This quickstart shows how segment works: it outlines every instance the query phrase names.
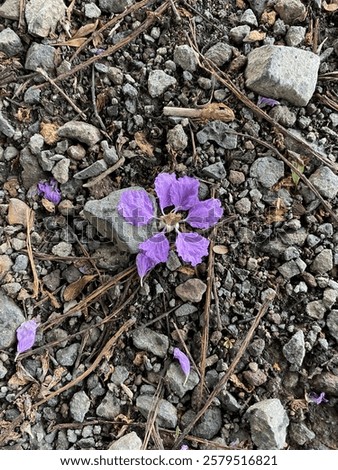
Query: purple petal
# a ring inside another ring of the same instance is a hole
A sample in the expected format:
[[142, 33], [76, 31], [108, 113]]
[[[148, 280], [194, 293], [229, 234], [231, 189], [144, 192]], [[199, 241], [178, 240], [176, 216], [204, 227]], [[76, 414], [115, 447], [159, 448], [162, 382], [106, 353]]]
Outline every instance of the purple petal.
[[152, 259], [156, 264], [164, 262], [168, 260], [170, 246], [169, 242], [162, 232], [156, 234], [144, 242], [139, 245], [140, 252], [145, 254], [148, 258]]
[[153, 205], [149, 196], [145, 190], [126, 190], [121, 195], [117, 210], [120, 215], [129, 223], [135, 226], [142, 226], [147, 224], [153, 219], [154, 215], [154, 209]]
[[172, 174], [166, 173], [160, 173], [155, 180], [155, 190], [159, 199], [159, 203], [161, 210], [169, 206], [173, 205], [171, 198], [170, 190], [172, 183], [176, 182], [176, 178], [175, 174], [171, 173]]
[[176, 242], [177, 251], [180, 257], [186, 262], [188, 262], [195, 266], [202, 262], [202, 257], [208, 255], [209, 240], [196, 233], [181, 233], [179, 232], [177, 237]]
[[187, 210], [194, 206], [199, 201], [198, 197], [199, 181], [193, 177], [184, 176], [173, 182], [170, 188], [171, 201], [177, 210]]
[[49, 201], [56, 205], [61, 201], [61, 191], [58, 189], [56, 180], [52, 178], [50, 182], [44, 181], [46, 182], [40, 182], [37, 184], [37, 188], [41, 196], [42, 196]]
[[17, 338], [18, 342], [17, 347], [17, 354], [22, 353], [26, 351], [32, 347], [35, 341], [36, 332], [38, 325], [35, 320], [30, 320], [21, 324], [16, 331]]
[[186, 354], [182, 352], [179, 348], [174, 348], [173, 355], [175, 359], [178, 359], [180, 365], [183, 372], [186, 376], [188, 376], [190, 372], [190, 363], [189, 359]]
[[321, 392], [320, 395], [316, 394], [315, 392], [311, 392], [309, 395], [310, 400], [318, 405], [322, 403], [327, 403], [328, 401], [325, 397], [325, 392]]
[[157, 264], [153, 259], [149, 258], [146, 254], [143, 253], [139, 253], [136, 258], [136, 263], [138, 274], [141, 280], [141, 285], [143, 279], [148, 272]]
[[223, 210], [221, 207], [221, 202], [217, 199], [209, 199], [204, 201], [200, 201], [191, 208], [189, 212], [188, 216], [186, 220], [191, 226], [195, 228], [199, 228], [203, 229], [208, 228], [216, 224], [223, 215]]
[[183, 444], [180, 449], [181, 450], [189, 450], [189, 446], [185, 444]]
[[260, 96], [258, 97], [257, 106], [262, 107], [266, 106], [270, 106], [272, 107], [280, 104], [280, 102], [271, 98], [263, 97], [264, 96]]

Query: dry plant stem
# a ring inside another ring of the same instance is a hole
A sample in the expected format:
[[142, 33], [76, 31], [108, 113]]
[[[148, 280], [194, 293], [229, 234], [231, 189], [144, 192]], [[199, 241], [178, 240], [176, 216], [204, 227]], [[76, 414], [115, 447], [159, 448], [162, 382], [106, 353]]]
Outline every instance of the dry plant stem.
[[33, 226], [34, 213], [30, 208], [27, 214], [27, 252], [30, 263], [33, 276], [33, 292], [32, 297], [35, 298], [38, 296], [39, 290], [39, 285], [40, 285], [38, 276], [36, 268], [34, 261], [33, 252], [31, 244], [31, 240], [30, 233]]
[[314, 27], [313, 44], [313, 52], [316, 53], [317, 53], [318, 48], [319, 32], [319, 18], [315, 18]]
[[323, 95], [315, 94], [316, 98], [322, 102], [327, 106], [330, 107], [336, 111], [338, 111], [338, 103], [336, 103], [336, 102], [325, 95], [321, 96]]
[[214, 65], [213, 62], [206, 58], [200, 53], [197, 50], [200, 60], [200, 67], [212, 75], [232, 92], [244, 105], [248, 107], [257, 115], [271, 124], [283, 135], [288, 137], [301, 144], [303, 148], [322, 162], [335, 171], [337, 171], [337, 167], [328, 159], [312, 148], [305, 142], [298, 137], [294, 135], [272, 118], [264, 111], [256, 105], [241, 92], [232, 82], [229, 77]]
[[65, 313], [62, 314], [58, 317], [50, 320], [46, 322], [42, 325], [42, 330], [48, 329], [63, 322], [67, 318], [71, 316], [80, 311], [101, 296], [107, 291], [123, 279], [131, 275], [136, 271], [136, 267], [130, 267], [120, 273], [116, 275], [110, 280], [104, 284], [99, 286], [99, 287], [76, 305]]
[[67, 95], [55, 82], [54, 80], [50, 78], [44, 70], [38, 67], [37, 72], [38, 72], [60, 93], [73, 108], [81, 117], [82, 119], [87, 120], [87, 117], [85, 113], [81, 110], [77, 106]]
[[269, 306], [274, 299], [275, 295], [274, 295], [267, 299], [260, 309], [249, 330], [236, 355], [225, 374], [209, 396], [205, 404], [199, 411], [196, 415], [194, 419], [187, 425], [181, 435], [177, 439], [174, 444], [173, 449], [178, 449], [182, 442], [198, 421], [210, 407], [213, 401], [219, 394], [226, 385], [229, 379], [234, 372], [236, 367], [241, 359], [247, 348], [262, 318], [265, 314]]
[[93, 32], [81, 46], [76, 49], [70, 60], [71, 63], [93, 39], [99, 35], [104, 31], [110, 27], [112, 27], [119, 23], [123, 18], [151, 3], [155, 0], [149, 1], [151, 0], [143, 0], [135, 4], [126, 9], [121, 13], [115, 16], [105, 24], [98, 30]]
[[157, 414], [158, 414], [159, 406], [160, 401], [163, 390], [162, 377], [158, 385], [154, 396], [153, 397], [153, 404], [149, 412], [147, 419], [145, 436], [141, 447], [142, 450], [146, 450], [149, 442], [150, 438], [154, 431]]
[[91, 92], [94, 114], [98, 121], [100, 125], [102, 130], [106, 131], [106, 127], [102, 120], [100, 115], [99, 115], [96, 102], [95, 83], [95, 68], [93, 64], [92, 69], [92, 77]]
[[107, 176], [118, 169], [119, 168], [123, 165], [125, 161], [125, 157], [121, 157], [116, 163], [99, 175], [83, 185], [84, 188], [89, 188], [94, 186], [101, 181]]
[[18, 27], [19, 29], [23, 27], [24, 23], [24, 16], [26, 0], [20, 0], [19, 7], [19, 18]]
[[[61, 74], [53, 80], [54, 83], [61, 81], [92, 65], [94, 63], [114, 54], [137, 38], [141, 34], [147, 30], [151, 25], [157, 21], [159, 17], [163, 15], [168, 8], [170, 4], [170, 0], [167, 0], [158, 8], [153, 12], [149, 12], [146, 20], [128, 36], [109, 48], [98, 56], [94, 56], [82, 63], [74, 67], [69, 71]], [[45, 83], [37, 87], [44, 88], [47, 84]]]
[[52, 398], [58, 395], [71, 388], [77, 384], [82, 381], [96, 369], [100, 363], [103, 358], [110, 353], [110, 351], [116, 343], [119, 338], [129, 329], [134, 325], [135, 321], [134, 319], [130, 319], [122, 326], [106, 344], [91, 366], [86, 369], [84, 373], [77, 377], [73, 380], [59, 389], [51, 393], [46, 397], [35, 404], [36, 408], [47, 402]]

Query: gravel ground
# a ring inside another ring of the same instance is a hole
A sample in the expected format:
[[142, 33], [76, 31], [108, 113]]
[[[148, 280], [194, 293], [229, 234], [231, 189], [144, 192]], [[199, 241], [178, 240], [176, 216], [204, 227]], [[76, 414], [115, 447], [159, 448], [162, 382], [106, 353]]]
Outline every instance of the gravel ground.
[[[2, 449], [180, 449], [183, 445], [195, 449], [336, 449], [338, 440], [338, 310], [337, 306], [338, 222], [338, 93], [338, 43], [337, 2], [289, 0], [163, 0], [72, 0], [0, 0], [0, 298], [0, 445]], [[139, 245], [159, 229], [155, 220], [139, 228], [125, 222], [117, 210], [122, 193], [146, 189], [156, 210], [155, 178], [162, 172], [198, 179], [200, 200], [218, 198], [225, 213], [215, 227], [195, 231], [210, 239], [209, 252], [195, 268], [180, 258], [173, 243], [168, 260], [156, 266], [141, 283], [134, 264]], [[33, 347], [19, 349], [16, 333], [19, 326], [32, 319], [38, 326]], [[191, 369], [188, 376], [175, 356], [179, 348], [189, 359]]]

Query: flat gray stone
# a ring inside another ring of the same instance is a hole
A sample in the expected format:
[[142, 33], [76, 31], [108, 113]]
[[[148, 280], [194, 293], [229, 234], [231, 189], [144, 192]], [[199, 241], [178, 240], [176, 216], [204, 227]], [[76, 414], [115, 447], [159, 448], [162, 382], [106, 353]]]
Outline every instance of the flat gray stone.
[[85, 392], [83, 391], [79, 391], [74, 394], [70, 401], [70, 414], [75, 421], [79, 422], [83, 422], [85, 417], [85, 416], [89, 410], [91, 402], [89, 398]]
[[70, 366], [74, 365], [75, 362], [77, 357], [79, 348], [79, 343], [75, 343], [60, 349], [56, 352], [56, 358], [59, 364], [63, 366]]
[[[220, 408], [216, 407], [212, 407], [207, 410], [200, 419], [193, 429], [193, 434], [201, 438], [210, 440], [218, 434], [222, 425], [222, 413]], [[197, 414], [192, 410], [188, 410], [182, 417], [182, 421], [181, 423], [183, 428], [189, 424], [194, 418]]]
[[66, 8], [63, 0], [31, 0], [26, 4], [25, 15], [28, 31], [30, 34], [42, 37], [46, 37], [55, 32], [58, 22], [64, 17]]
[[154, 70], [149, 73], [148, 82], [148, 90], [151, 97], [154, 98], [161, 96], [169, 87], [174, 85], [178, 82], [175, 78], [161, 70]]
[[257, 18], [255, 14], [252, 9], [246, 9], [243, 13], [240, 19], [240, 23], [242, 24], [246, 24], [253, 28], [258, 27], [258, 23]]
[[286, 40], [286, 44], [291, 47], [295, 47], [299, 45], [304, 41], [306, 32], [306, 28], [305, 27], [297, 26], [290, 26], [290, 27], [287, 32], [285, 39]]
[[48, 45], [36, 43], [32, 43], [28, 50], [26, 55], [25, 68], [28, 70], [37, 71], [38, 68], [42, 68], [44, 70], [51, 73], [54, 69], [55, 50], [54, 47]]
[[323, 197], [330, 199], [334, 198], [338, 192], [338, 176], [334, 173], [333, 173], [331, 169], [325, 166], [322, 166], [315, 171], [309, 178], [309, 180]]
[[197, 311], [198, 310], [197, 307], [189, 303], [186, 303], [182, 305], [175, 311], [175, 315], [178, 317], [189, 315]]
[[181, 45], [175, 47], [174, 54], [174, 62], [178, 65], [184, 70], [186, 70], [193, 73], [196, 69], [198, 64], [197, 56], [194, 50], [188, 45]]
[[289, 362], [297, 367], [299, 367], [302, 365], [305, 354], [305, 345], [304, 334], [302, 330], [298, 330], [292, 337], [283, 347], [283, 355]]
[[249, 0], [249, 3], [252, 9], [256, 14], [258, 17], [259, 19], [266, 7], [268, 2], [268, 0]]
[[168, 382], [170, 388], [178, 397], [182, 397], [189, 391], [194, 389], [199, 382], [199, 377], [195, 370], [191, 370], [187, 380], [185, 375], [182, 370], [180, 366], [177, 362], [172, 362], [169, 367], [166, 374], [166, 379]]
[[295, 23], [304, 21], [306, 14], [306, 8], [303, 3], [299, 0], [276, 0], [274, 3], [274, 8], [281, 18], [286, 24], [291, 25]]
[[202, 129], [198, 132], [196, 136], [199, 143], [203, 144], [209, 141], [214, 141], [223, 148], [228, 149], [235, 149], [237, 146], [237, 136], [233, 134], [226, 132], [228, 130], [233, 130], [230, 126], [223, 122], [218, 120], [215, 120], [210, 122]]
[[[175, 429], [177, 424], [178, 417], [177, 416], [177, 411], [176, 407], [166, 400], [160, 398], [159, 403], [157, 410], [158, 411], [156, 421], [158, 425], [167, 428], [171, 429]], [[153, 396], [141, 395], [136, 400], [136, 406], [140, 413], [147, 419], [150, 411], [153, 407], [155, 403]]]
[[0, 7], [0, 17], [12, 20], [18, 20], [20, 15], [20, 0], [6, 0]]
[[82, 180], [94, 177], [99, 175], [104, 172], [107, 168], [107, 166], [106, 162], [102, 159], [96, 161], [87, 167], [80, 171], [74, 174], [73, 178]]
[[289, 424], [289, 420], [286, 412], [279, 399], [267, 399], [253, 405], [248, 408], [246, 415], [249, 419], [251, 432], [251, 437], [258, 450], [268, 450], [281, 449], [285, 446], [287, 428]]
[[278, 268], [278, 270], [282, 275], [285, 279], [291, 279], [291, 278], [300, 274], [305, 271], [305, 270], [307, 266], [305, 262], [304, 262], [299, 258], [295, 259], [293, 259], [285, 263]]
[[312, 272], [318, 274], [323, 274], [333, 269], [333, 254], [331, 249], [324, 249], [318, 254], [310, 266], [311, 273]]
[[284, 163], [271, 156], [266, 157], [257, 158], [251, 166], [250, 171], [250, 176], [256, 178], [262, 186], [269, 189], [277, 183], [284, 175]]
[[98, 142], [102, 138], [101, 133], [98, 128], [92, 125], [82, 121], [70, 121], [61, 126], [58, 130], [58, 136], [73, 139], [84, 143], [91, 146]]
[[246, 86], [260, 95], [277, 99], [284, 99], [297, 106], [306, 106], [310, 100], [315, 90], [320, 62], [319, 56], [311, 52], [292, 47], [267, 45], [255, 49], [248, 54], [248, 62], [245, 72]]
[[16, 331], [19, 326], [26, 320], [22, 311], [16, 304], [13, 300], [8, 297], [1, 289], [0, 291], [0, 350], [5, 350], [12, 346], [15, 342], [16, 338]]
[[174, 128], [169, 130], [167, 134], [167, 141], [170, 148], [176, 152], [182, 152], [187, 147], [188, 143], [188, 137], [184, 130], [183, 126], [181, 124], [177, 124]]
[[[136, 190], [145, 191], [142, 187], [135, 186], [131, 188], [127, 188], [113, 192], [104, 198], [97, 200], [89, 201], [85, 204], [83, 213], [85, 218], [93, 225], [102, 236], [116, 242], [119, 248], [123, 251], [128, 251], [132, 253], [138, 253], [139, 249], [139, 244], [144, 241], [157, 232], [155, 220], [144, 226], [135, 226], [129, 223], [121, 216], [117, 213], [117, 207], [122, 193], [129, 190]], [[155, 198], [151, 195], [149, 195], [154, 207], [154, 215], [156, 215], [157, 208]]]
[[203, 168], [202, 172], [205, 175], [216, 180], [221, 180], [225, 178], [226, 176], [226, 171], [224, 166], [222, 162], [218, 162]]
[[21, 53], [23, 48], [20, 38], [13, 30], [9, 28], [5, 28], [4, 30], [0, 32], [0, 51], [4, 52], [8, 57], [11, 57]]
[[206, 51], [205, 56], [205, 57], [213, 62], [216, 66], [221, 67], [228, 62], [229, 62], [232, 56], [232, 48], [227, 43], [219, 42], [218, 42]]
[[142, 328], [135, 330], [132, 334], [133, 343], [136, 348], [149, 352], [159, 357], [164, 357], [167, 353], [169, 345], [169, 341], [168, 337], [160, 333], [154, 331], [148, 328]]
[[121, 404], [120, 399], [116, 397], [114, 393], [110, 391], [108, 391], [97, 408], [96, 411], [97, 416], [98, 416], [105, 419], [113, 419], [121, 413]]
[[13, 138], [15, 134], [16, 131], [12, 125], [7, 119], [0, 111], [0, 134], [2, 134], [6, 136], [6, 137]]
[[298, 423], [294, 422], [290, 424], [289, 432], [288, 433], [291, 439], [292, 439], [299, 445], [303, 445], [308, 442], [312, 440], [316, 437], [315, 433], [308, 428], [303, 421]]
[[326, 311], [326, 308], [324, 304], [321, 300], [310, 301], [306, 306], [306, 314], [312, 318], [320, 320], [323, 319]]
[[108, 450], [140, 450], [142, 445], [142, 441], [138, 435], [137, 436], [136, 432], [132, 431], [118, 439], [109, 446]]

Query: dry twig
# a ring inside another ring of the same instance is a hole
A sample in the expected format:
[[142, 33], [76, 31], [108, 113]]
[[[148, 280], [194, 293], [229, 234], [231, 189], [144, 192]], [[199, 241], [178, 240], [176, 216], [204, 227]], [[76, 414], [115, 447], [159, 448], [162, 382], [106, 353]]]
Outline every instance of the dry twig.
[[83, 185], [83, 187], [88, 188], [92, 187], [99, 183], [101, 181], [107, 176], [119, 168], [123, 165], [125, 161], [125, 157], [121, 157], [116, 163], [99, 175]]
[[31, 240], [30, 233], [33, 227], [34, 215], [33, 211], [30, 208], [28, 212], [27, 210], [27, 252], [30, 263], [33, 276], [33, 292], [32, 297], [35, 298], [38, 296], [40, 283], [34, 261], [33, 252], [31, 244]]
[[92, 75], [91, 92], [94, 114], [100, 125], [102, 130], [105, 131], [106, 131], [106, 127], [102, 120], [100, 115], [99, 115], [96, 102], [95, 83], [95, 68], [93, 64], [92, 69]]

